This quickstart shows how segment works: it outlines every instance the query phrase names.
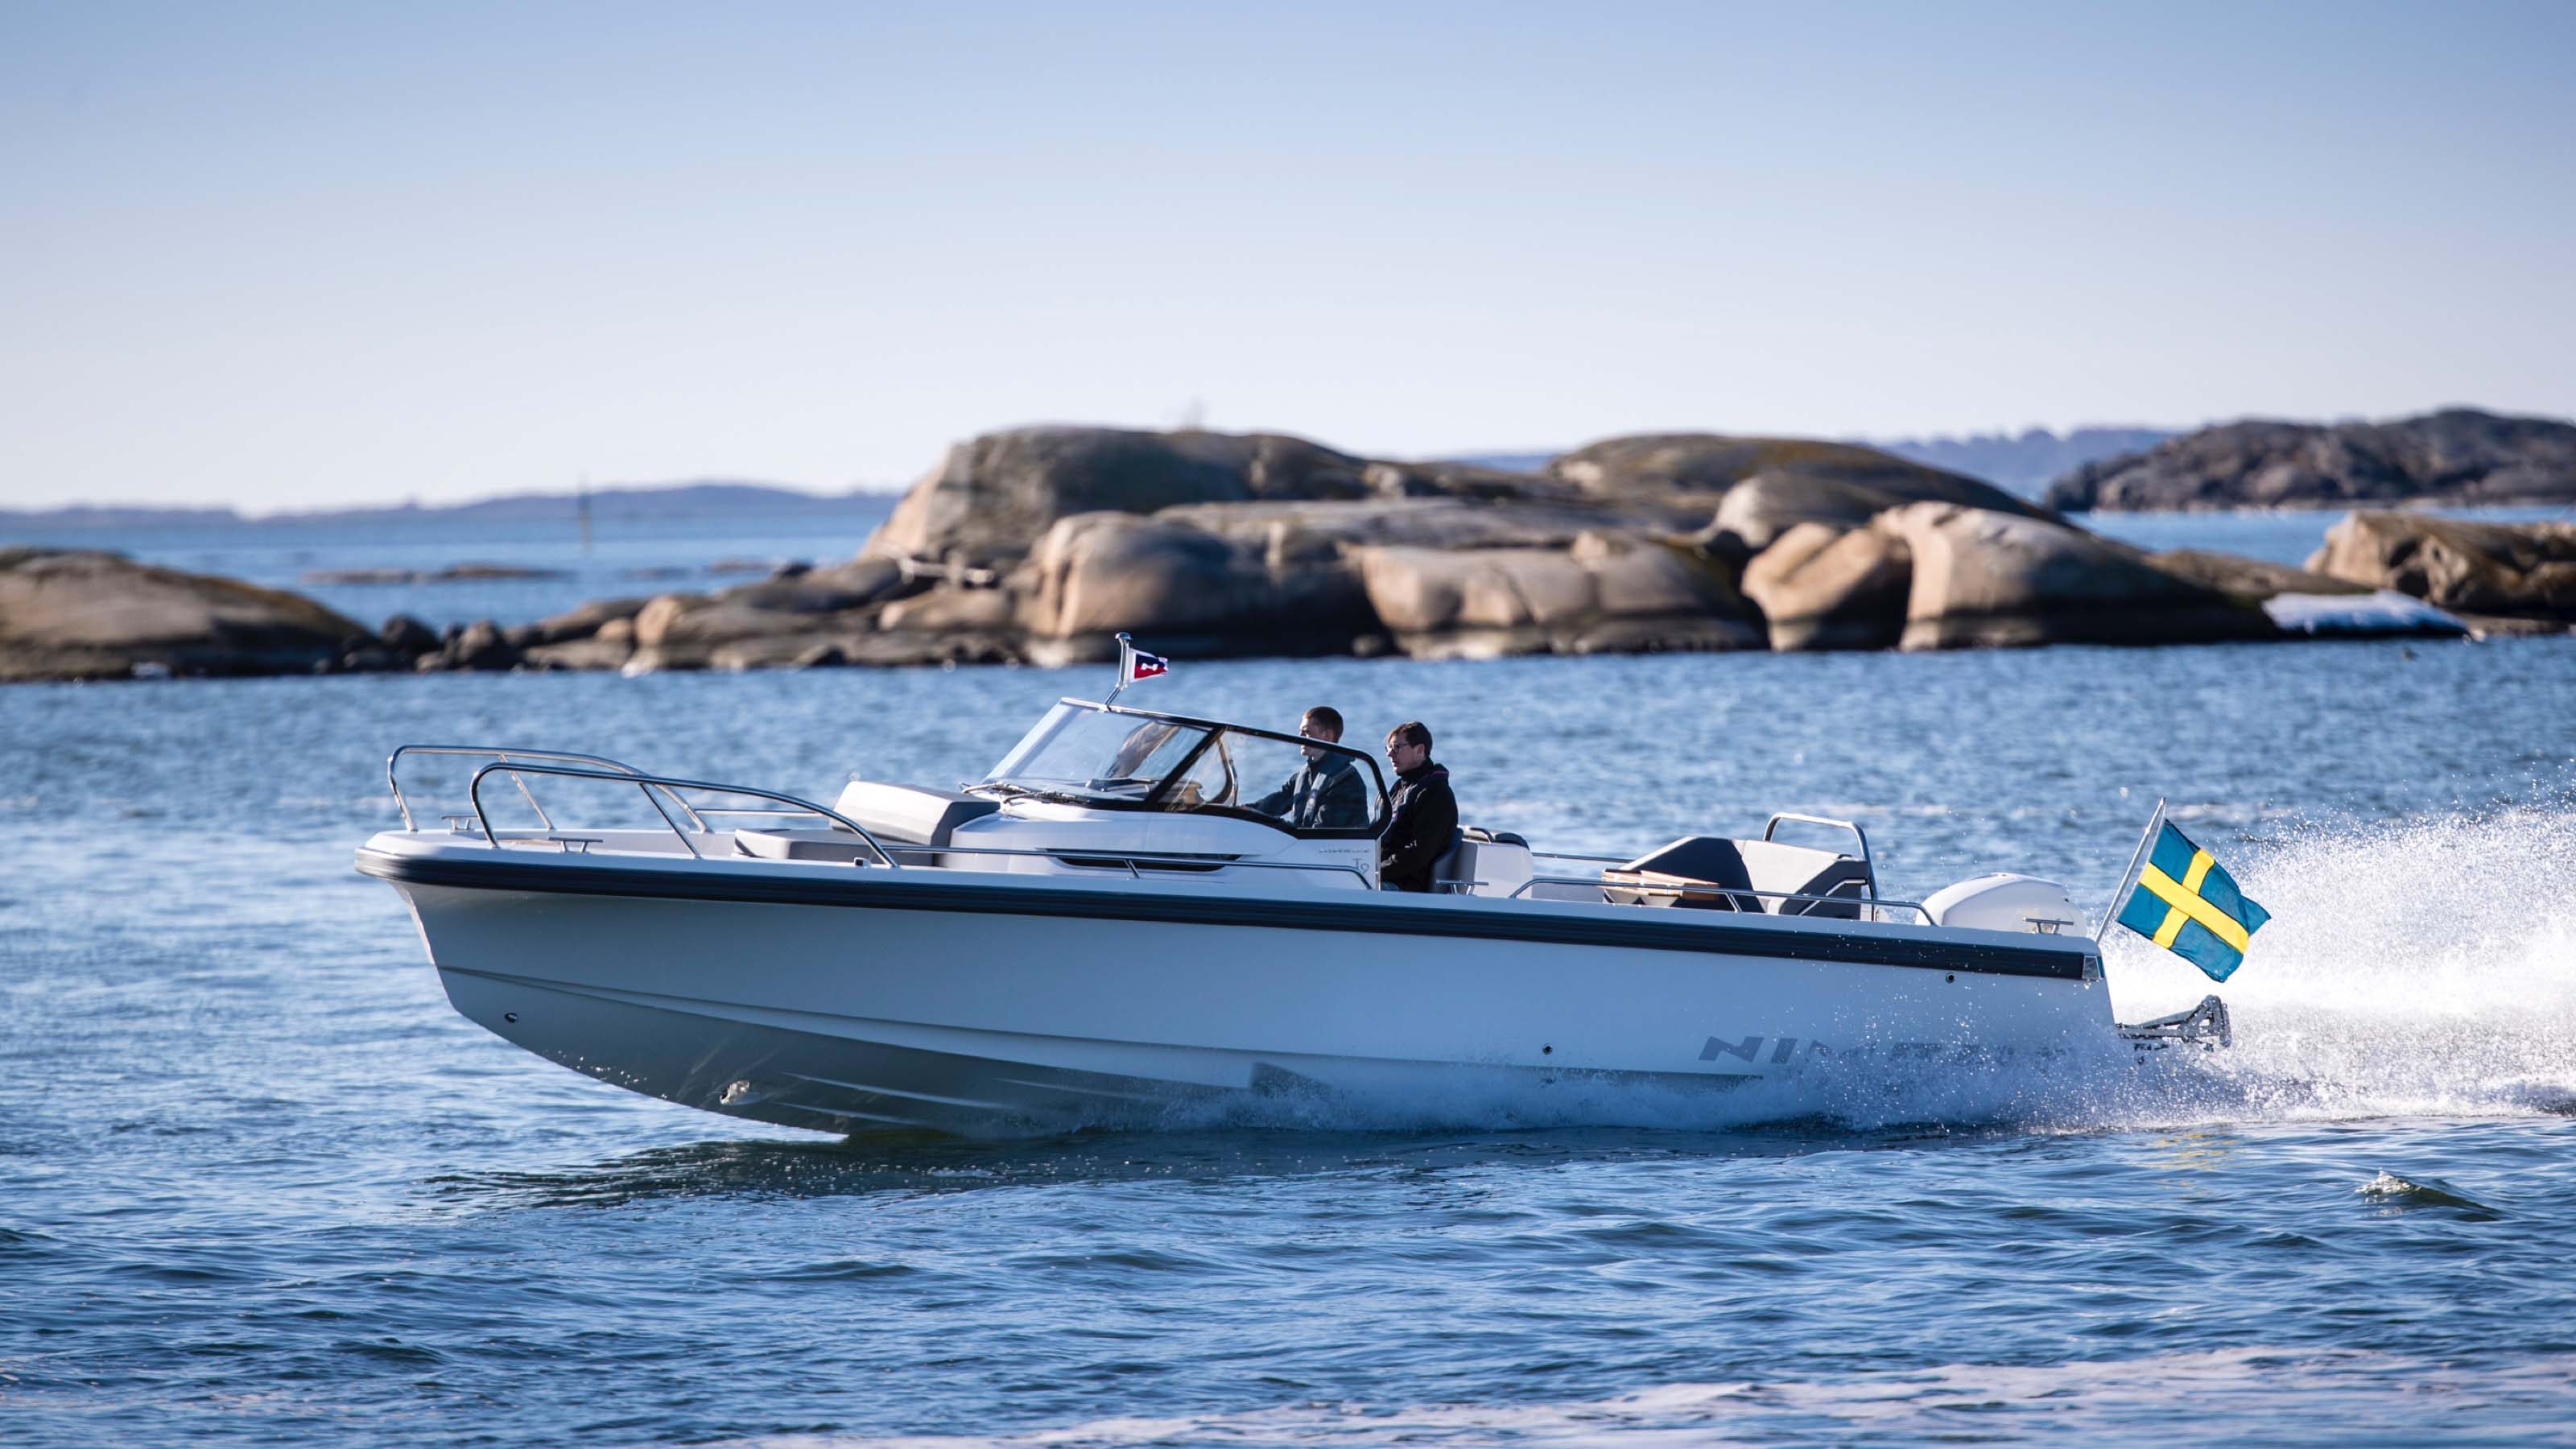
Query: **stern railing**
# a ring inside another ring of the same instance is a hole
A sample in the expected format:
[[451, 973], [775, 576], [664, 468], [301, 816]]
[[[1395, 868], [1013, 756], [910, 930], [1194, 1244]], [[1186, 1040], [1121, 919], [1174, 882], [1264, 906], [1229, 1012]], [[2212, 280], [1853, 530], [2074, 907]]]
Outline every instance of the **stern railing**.
[[1875, 865], [1866, 833], [1858, 823], [1847, 820], [1788, 812], [1776, 812], [1766, 822], [1762, 839], [1766, 842], [1773, 841], [1777, 828], [1784, 823], [1798, 823], [1848, 831], [1855, 837], [1870, 899], [1877, 900]]

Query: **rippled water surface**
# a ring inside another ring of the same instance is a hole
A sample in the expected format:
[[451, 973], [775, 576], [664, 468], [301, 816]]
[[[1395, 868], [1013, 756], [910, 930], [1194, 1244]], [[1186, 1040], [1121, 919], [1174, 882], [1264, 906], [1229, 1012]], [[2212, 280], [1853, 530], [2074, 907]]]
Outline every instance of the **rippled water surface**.
[[[0, 689], [0, 1443], [347, 1442], [377, 1444], [956, 1441], [1046, 1444], [2576, 1443], [2576, 906], [2576, 641], [1867, 656], [1197, 665], [1143, 688], [1166, 707], [1278, 721], [1321, 699], [1369, 733], [1410, 715], [1433, 721], [1471, 818], [1583, 849], [1755, 826], [1771, 808], [1851, 814], [1868, 826], [1902, 895], [1997, 866], [2059, 875], [2098, 909], [2157, 795], [2276, 915], [2235, 981], [2236, 1051], [2109, 1070], [1923, 1077], [1809, 1116], [1577, 1084], [1514, 1098], [1291, 1104], [1040, 1141], [800, 1137], [634, 1097], [522, 1054], [450, 1012], [393, 893], [350, 870], [350, 849], [391, 820], [381, 760], [404, 739], [534, 741], [825, 795], [849, 772], [941, 782], [980, 771], [1055, 694], [1098, 690], [1098, 671], [353, 678]], [[2144, 945], [2116, 944], [2109, 965], [2124, 1017], [2189, 1005], [2207, 983]]]

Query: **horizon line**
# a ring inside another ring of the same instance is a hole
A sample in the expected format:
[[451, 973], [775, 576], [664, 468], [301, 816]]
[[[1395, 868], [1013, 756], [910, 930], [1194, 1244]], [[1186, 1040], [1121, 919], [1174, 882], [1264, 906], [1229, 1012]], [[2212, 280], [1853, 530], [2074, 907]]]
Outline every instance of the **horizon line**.
[[[657, 493], [693, 487], [744, 487], [803, 495], [818, 503], [867, 497], [900, 498], [919, 482], [855, 484], [835, 490], [794, 482], [701, 475], [653, 482], [581, 483], [562, 491], [540, 488], [466, 495], [450, 501], [425, 502], [417, 493], [393, 502], [359, 501], [332, 507], [259, 510], [241, 501], [169, 502], [165, 503], [83, 500], [21, 508], [0, 508], [0, 518], [38, 520], [54, 515], [88, 512], [177, 515], [226, 513], [241, 523], [274, 523], [328, 519], [350, 514], [459, 511], [498, 503], [577, 498], [588, 492]], [[2498, 412], [2478, 404], [2454, 402], [2387, 418], [2350, 413], [2320, 420], [2245, 414], [2184, 426], [2142, 422], [2083, 422], [2061, 430], [2044, 424], [1980, 431], [1921, 433], [1891, 436], [1849, 435], [1814, 440], [1881, 448], [2021, 440], [2037, 433], [2062, 440], [2087, 432], [2158, 432], [2173, 437], [2251, 422], [2277, 422], [2319, 427], [2402, 422], [2458, 410], [2498, 417], [2576, 424], [2576, 415]], [[1475, 447], [1406, 457], [1388, 456], [1385, 461], [1418, 463], [1461, 462], [1494, 457], [1561, 457], [1597, 443], [1625, 437], [1696, 433], [1750, 438], [1789, 437], [1793, 435], [1701, 429], [1648, 429], [1614, 434], [1572, 447]], [[977, 437], [1035, 427], [1068, 427], [1149, 433], [1209, 432], [1245, 436], [1265, 433], [1296, 438], [1344, 451], [1302, 432], [1274, 428], [1142, 427], [1108, 423], [1024, 422], [984, 430]]]

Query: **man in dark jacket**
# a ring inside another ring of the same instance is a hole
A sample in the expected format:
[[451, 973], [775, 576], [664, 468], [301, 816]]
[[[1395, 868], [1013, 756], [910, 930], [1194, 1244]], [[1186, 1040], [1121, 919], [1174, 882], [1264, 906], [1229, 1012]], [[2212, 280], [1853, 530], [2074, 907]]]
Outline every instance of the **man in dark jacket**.
[[[1249, 805], [1252, 810], [1281, 819], [1291, 829], [1359, 829], [1369, 824], [1369, 791], [1349, 756], [1311, 746], [1305, 749], [1305, 762], [1280, 788]], [[1344, 729], [1341, 715], [1329, 706], [1318, 706], [1305, 712], [1299, 732], [1302, 737], [1330, 743], [1338, 742]]]
[[1387, 737], [1386, 754], [1398, 777], [1391, 798], [1393, 818], [1379, 841], [1381, 889], [1427, 892], [1432, 889], [1434, 864], [1456, 841], [1459, 815], [1446, 768], [1431, 761], [1432, 735], [1424, 723], [1410, 722], [1397, 726]]

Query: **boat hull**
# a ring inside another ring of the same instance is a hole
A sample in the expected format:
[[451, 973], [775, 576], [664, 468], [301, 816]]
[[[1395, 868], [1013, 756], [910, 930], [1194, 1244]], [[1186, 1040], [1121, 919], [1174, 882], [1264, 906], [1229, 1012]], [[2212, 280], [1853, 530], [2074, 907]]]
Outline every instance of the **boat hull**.
[[407, 854], [366, 851], [359, 862], [407, 896], [452, 1002], [470, 1020], [548, 1059], [645, 1094], [736, 1117], [837, 1132], [911, 1126], [966, 1131], [1157, 1121], [1182, 1104], [1250, 1095], [1349, 1094], [1378, 1099], [1599, 1076], [1648, 1081], [1679, 1091], [1727, 1091], [1863, 1060], [2061, 1052], [2112, 1040], [2112, 1014], [2087, 942], [1664, 909], [1396, 897], [1354, 892], [1225, 899], [1126, 881], [1032, 884], [977, 873], [609, 866], [493, 851]]

